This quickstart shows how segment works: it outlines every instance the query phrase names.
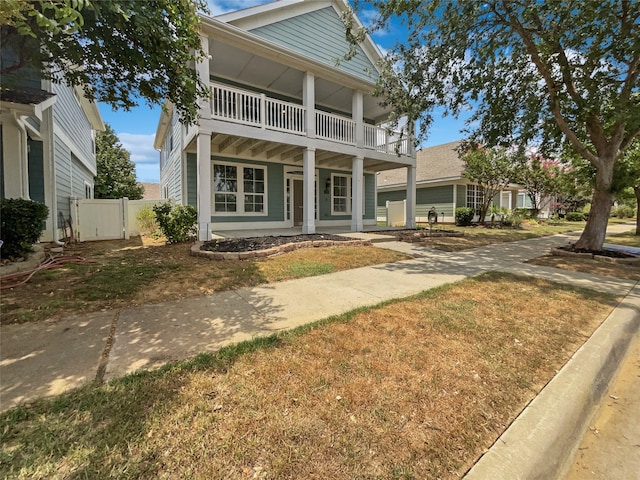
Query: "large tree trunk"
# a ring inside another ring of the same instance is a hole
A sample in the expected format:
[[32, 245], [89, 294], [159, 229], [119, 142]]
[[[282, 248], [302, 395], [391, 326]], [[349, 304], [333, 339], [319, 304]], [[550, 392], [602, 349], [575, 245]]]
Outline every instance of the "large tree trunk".
[[614, 196], [611, 192], [611, 187], [613, 176], [613, 166], [616, 159], [612, 158], [610, 159], [601, 159], [601, 164], [596, 173], [596, 179], [591, 208], [589, 214], [589, 218], [580, 238], [575, 244], [575, 248], [596, 251], [602, 251], [606, 234], [606, 230], [612, 206], [614, 200]]
[[640, 186], [636, 186], [638, 187], [634, 187], [634, 191], [636, 198], [637, 203], [636, 214], [636, 230], [635, 234], [640, 236]]

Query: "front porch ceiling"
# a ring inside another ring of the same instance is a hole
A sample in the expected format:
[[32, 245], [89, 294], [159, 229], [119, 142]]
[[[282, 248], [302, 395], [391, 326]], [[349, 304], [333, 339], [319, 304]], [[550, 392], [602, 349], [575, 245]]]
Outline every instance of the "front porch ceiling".
[[[302, 100], [302, 93], [304, 72], [291, 66], [257, 55], [253, 52], [215, 40], [209, 45], [211, 57], [210, 71], [212, 76], [228, 80], [234, 84], [248, 85], [258, 89], [276, 93], [288, 98]], [[350, 115], [352, 108], [352, 89], [316, 75], [315, 84], [315, 103], [334, 112]], [[363, 103], [363, 116], [377, 123], [383, 122], [388, 116], [391, 108], [379, 106], [379, 100], [365, 92]], [[372, 86], [366, 87], [364, 83], [362, 87], [372, 89]]]
[[[302, 166], [304, 147], [231, 135], [213, 133], [211, 139], [211, 154], [215, 156], [286, 164], [291, 165]], [[316, 168], [323, 168], [341, 170], [351, 170], [352, 166], [353, 156], [333, 151], [317, 149], [315, 157]], [[406, 166], [405, 164], [378, 160], [364, 157], [364, 171], [374, 172], [398, 168]], [[198, 154], [195, 139], [185, 148], [188, 153]]]

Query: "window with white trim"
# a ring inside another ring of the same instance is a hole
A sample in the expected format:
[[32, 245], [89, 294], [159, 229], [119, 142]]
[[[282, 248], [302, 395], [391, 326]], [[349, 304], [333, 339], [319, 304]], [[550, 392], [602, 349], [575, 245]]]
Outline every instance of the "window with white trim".
[[349, 214], [351, 213], [351, 176], [347, 175], [331, 174], [331, 195], [332, 215]]
[[483, 190], [481, 186], [475, 185], [467, 185], [467, 191], [466, 206], [473, 208], [479, 211], [483, 203]]
[[214, 163], [213, 172], [214, 212], [219, 214], [260, 215], [267, 215], [266, 167]]
[[94, 186], [86, 182], [84, 183], [85, 189], [85, 198], [88, 199], [92, 199], [93, 197], [93, 190]]

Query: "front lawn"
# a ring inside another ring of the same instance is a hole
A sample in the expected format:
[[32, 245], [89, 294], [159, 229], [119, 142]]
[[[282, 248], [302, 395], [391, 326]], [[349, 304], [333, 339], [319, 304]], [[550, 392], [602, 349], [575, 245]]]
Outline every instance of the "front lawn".
[[238, 345], [157, 371], [131, 375], [101, 386], [88, 386], [53, 399], [44, 400], [0, 414], [1, 441], [0, 474], [4, 479], [92, 478], [295, 479], [306, 478], [459, 479], [596, 328], [616, 304], [614, 297], [539, 280], [500, 274], [486, 274], [403, 300], [393, 301], [376, 308], [362, 309], [289, 333]]

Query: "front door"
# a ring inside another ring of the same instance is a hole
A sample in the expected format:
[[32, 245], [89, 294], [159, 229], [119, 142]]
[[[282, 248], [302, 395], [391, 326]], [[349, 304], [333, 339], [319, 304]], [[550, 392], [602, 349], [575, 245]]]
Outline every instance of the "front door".
[[303, 224], [303, 180], [293, 180], [293, 217], [295, 226], [299, 226]]

